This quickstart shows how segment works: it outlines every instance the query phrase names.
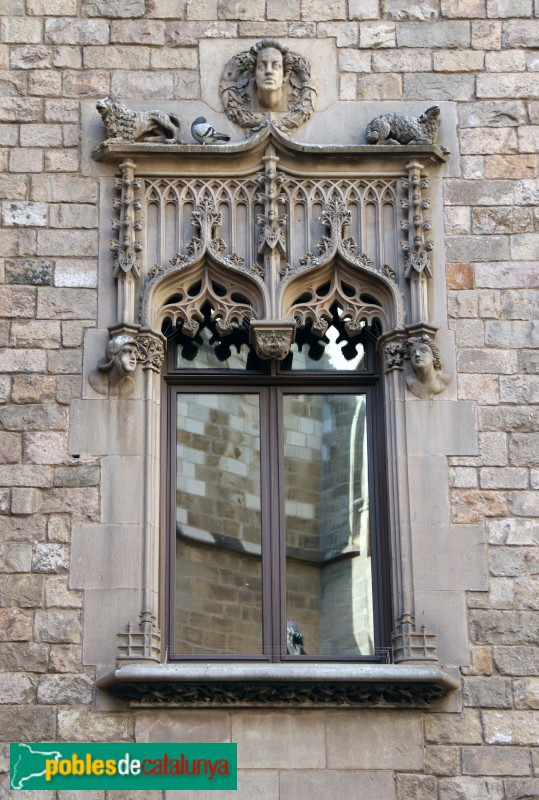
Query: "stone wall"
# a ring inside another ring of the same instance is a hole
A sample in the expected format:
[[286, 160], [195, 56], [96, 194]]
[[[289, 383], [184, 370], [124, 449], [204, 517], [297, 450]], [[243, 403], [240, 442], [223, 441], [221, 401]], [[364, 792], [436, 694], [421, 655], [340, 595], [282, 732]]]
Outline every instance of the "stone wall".
[[[0, 771], [8, 770], [8, 741], [40, 740], [237, 741], [241, 777], [236, 800], [298, 800], [336, 796], [352, 800], [376, 797], [392, 800], [520, 800], [539, 797], [539, 591], [539, 366], [538, 345], [539, 249], [539, 186], [537, 175], [539, 140], [539, 2], [530, 0], [207, 0], [3, 0], [0, 28], [0, 193], [1, 197], [0, 378], [0, 742]], [[470, 665], [462, 670], [462, 692], [430, 710], [232, 711], [133, 710], [95, 689], [95, 669], [82, 660], [83, 593], [69, 576], [72, 526], [99, 523], [104, 498], [99, 494], [101, 459], [67, 450], [72, 401], [82, 397], [82, 344], [86, 330], [97, 326], [98, 248], [107, 253], [108, 242], [98, 244], [99, 181], [88, 165], [87, 121], [97, 99], [109, 93], [149, 108], [199, 100], [207, 75], [199, 75], [199, 50], [216, 38], [247, 46], [266, 35], [308, 42], [311, 59], [328, 39], [337, 50], [338, 98], [345, 102], [390, 101], [391, 109], [428, 106], [441, 100], [456, 105], [458, 152], [453, 152], [452, 176], [444, 179], [447, 304], [457, 347], [457, 397], [478, 403], [479, 456], [450, 458], [450, 495], [454, 523], [484, 525], [489, 547], [490, 590], [468, 593]], [[39, 792], [39, 800], [56, 800], [51, 792]], [[1, 790], [7, 796], [7, 776], [2, 774]]]

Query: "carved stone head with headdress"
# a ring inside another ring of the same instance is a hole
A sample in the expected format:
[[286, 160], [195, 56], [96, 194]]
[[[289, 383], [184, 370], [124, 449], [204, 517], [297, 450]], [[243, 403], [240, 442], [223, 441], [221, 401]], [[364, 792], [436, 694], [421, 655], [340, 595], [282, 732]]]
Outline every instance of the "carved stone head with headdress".
[[134, 389], [134, 381], [132, 375], [136, 369], [138, 349], [136, 339], [126, 335], [119, 335], [109, 340], [105, 349], [105, 357], [98, 362], [97, 369], [89, 377], [89, 382], [93, 389], [100, 394], [107, 396], [115, 396], [128, 394]]

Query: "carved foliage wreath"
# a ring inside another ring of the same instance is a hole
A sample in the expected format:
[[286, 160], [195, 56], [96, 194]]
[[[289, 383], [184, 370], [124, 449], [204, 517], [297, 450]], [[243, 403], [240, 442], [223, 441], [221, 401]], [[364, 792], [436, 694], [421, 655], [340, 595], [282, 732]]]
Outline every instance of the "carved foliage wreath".
[[229, 60], [222, 75], [219, 88], [225, 110], [230, 119], [241, 126], [255, 132], [265, 127], [269, 121], [269, 113], [251, 111], [251, 105], [253, 86], [253, 77], [256, 66], [257, 52], [265, 47], [277, 47], [283, 54], [283, 62], [284, 74], [290, 85], [288, 96], [288, 112], [278, 119], [273, 118], [273, 125], [285, 131], [299, 127], [307, 121], [314, 111], [313, 96], [317, 92], [311, 77], [310, 64], [307, 59], [297, 53], [288, 51], [288, 48], [272, 39], [266, 39], [255, 44], [250, 50], [241, 52]]

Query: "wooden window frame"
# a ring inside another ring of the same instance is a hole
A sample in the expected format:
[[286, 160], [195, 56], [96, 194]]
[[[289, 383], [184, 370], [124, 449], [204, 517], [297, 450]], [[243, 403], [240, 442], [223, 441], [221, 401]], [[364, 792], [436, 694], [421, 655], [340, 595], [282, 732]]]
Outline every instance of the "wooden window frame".
[[[387, 502], [385, 434], [382, 372], [374, 341], [365, 336], [365, 369], [360, 371], [322, 370], [281, 370], [278, 361], [266, 361], [264, 371], [177, 368], [175, 362], [175, 336], [169, 342], [165, 377], [166, 409], [164, 430], [166, 530], [165, 554], [166, 606], [165, 612], [167, 657], [169, 662], [259, 662], [274, 663], [329, 662], [378, 663], [386, 661], [391, 642], [391, 589]], [[331, 394], [366, 394], [367, 403], [368, 474], [372, 563], [373, 618], [375, 636], [375, 654], [362, 656], [286, 655], [283, 637], [286, 603], [283, 490], [281, 469], [284, 455], [282, 397], [288, 393]], [[171, 434], [176, 428], [176, 398], [179, 393], [253, 393], [260, 397], [262, 576], [262, 651], [260, 655], [244, 654], [179, 654], [172, 651], [174, 639], [174, 614], [176, 503], [175, 482], [176, 468], [175, 437]], [[278, 512], [274, 512], [270, 497], [280, 497]]]

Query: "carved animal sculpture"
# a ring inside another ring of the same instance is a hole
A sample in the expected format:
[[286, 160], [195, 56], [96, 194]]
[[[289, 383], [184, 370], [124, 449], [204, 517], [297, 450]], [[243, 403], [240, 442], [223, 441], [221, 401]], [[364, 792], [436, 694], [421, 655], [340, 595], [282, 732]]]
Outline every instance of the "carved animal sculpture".
[[96, 107], [103, 120], [107, 135], [107, 141], [123, 141], [132, 142], [143, 137], [148, 140], [163, 141], [170, 143], [181, 143], [180, 134], [180, 119], [175, 115], [157, 110], [145, 111], [135, 111], [116, 101], [112, 97], [108, 96], [97, 102]]
[[432, 106], [418, 117], [395, 113], [391, 113], [377, 117], [371, 121], [367, 127], [366, 134], [368, 143], [373, 144], [407, 145], [424, 144], [433, 144], [437, 141], [440, 125], [440, 107]]

